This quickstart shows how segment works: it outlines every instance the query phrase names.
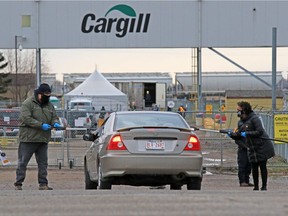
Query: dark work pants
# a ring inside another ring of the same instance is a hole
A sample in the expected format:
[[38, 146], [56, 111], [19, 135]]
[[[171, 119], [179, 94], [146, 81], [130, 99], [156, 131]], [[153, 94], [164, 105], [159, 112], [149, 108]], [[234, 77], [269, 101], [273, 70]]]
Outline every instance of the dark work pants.
[[262, 182], [262, 187], [266, 187], [267, 185], [268, 172], [267, 169], [267, 161], [268, 160], [256, 163], [252, 163], [252, 173], [255, 187], [258, 187], [259, 185], [259, 167], [260, 167]]
[[239, 183], [249, 183], [249, 176], [251, 173], [251, 163], [249, 162], [247, 150], [243, 148], [239, 147], [238, 150], [237, 154], [238, 170], [238, 175]]
[[48, 184], [47, 176], [48, 158], [48, 144], [43, 142], [39, 143], [34, 142], [32, 143], [20, 142], [18, 150], [18, 166], [16, 172], [16, 180], [15, 185], [22, 185], [25, 179], [27, 166], [33, 154], [35, 154], [36, 161], [38, 165], [38, 183], [41, 184]]

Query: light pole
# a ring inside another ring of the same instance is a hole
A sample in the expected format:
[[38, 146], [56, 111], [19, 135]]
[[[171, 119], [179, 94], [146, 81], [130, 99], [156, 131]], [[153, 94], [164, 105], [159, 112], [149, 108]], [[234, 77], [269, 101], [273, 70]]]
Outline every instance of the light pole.
[[18, 46], [18, 38], [22, 40], [23, 39], [26, 37], [15, 35], [15, 83], [16, 89], [15, 87], [16, 93], [15, 97], [16, 101], [16, 106], [18, 106], [18, 55], [17, 57], [18, 51], [17, 53], [18, 47], [21, 52], [22, 50], [22, 46], [20, 42], [19, 47]]

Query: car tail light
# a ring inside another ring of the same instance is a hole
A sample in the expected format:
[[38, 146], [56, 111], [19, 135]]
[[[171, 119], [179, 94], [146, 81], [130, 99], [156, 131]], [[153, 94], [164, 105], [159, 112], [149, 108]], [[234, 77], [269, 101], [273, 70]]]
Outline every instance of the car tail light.
[[186, 151], [200, 151], [201, 149], [201, 147], [199, 139], [195, 136], [191, 135], [189, 139], [187, 144], [184, 149]]
[[120, 135], [115, 135], [112, 137], [111, 138], [108, 145], [107, 146], [107, 150], [127, 150], [126, 147], [122, 141], [122, 139]]

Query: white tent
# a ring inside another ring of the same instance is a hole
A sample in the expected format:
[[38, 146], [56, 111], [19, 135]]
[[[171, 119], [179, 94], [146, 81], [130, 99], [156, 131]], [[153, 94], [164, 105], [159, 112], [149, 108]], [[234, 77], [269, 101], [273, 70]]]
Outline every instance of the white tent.
[[99, 111], [103, 105], [107, 111], [111, 111], [128, 110], [128, 99], [127, 95], [122, 92], [112, 85], [102, 74], [97, 71], [95, 71], [82, 83], [77, 87], [68, 93], [64, 95], [65, 102], [66, 106], [70, 100], [83, 98], [91, 100], [95, 111]]

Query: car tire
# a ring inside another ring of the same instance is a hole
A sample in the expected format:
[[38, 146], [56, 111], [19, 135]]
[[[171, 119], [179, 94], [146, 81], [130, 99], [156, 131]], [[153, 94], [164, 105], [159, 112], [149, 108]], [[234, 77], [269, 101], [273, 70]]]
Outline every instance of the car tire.
[[170, 186], [170, 190], [181, 190], [182, 188], [183, 187], [179, 184], [175, 183], [176, 184], [171, 184]]
[[187, 184], [187, 190], [201, 190], [201, 188], [202, 178], [200, 177], [194, 177], [190, 179]]
[[95, 182], [90, 180], [90, 176], [88, 171], [87, 169], [86, 160], [84, 166], [85, 182], [85, 189], [97, 189], [98, 184]]
[[101, 168], [101, 164], [99, 164], [98, 169], [98, 185], [100, 190], [110, 190], [112, 189], [112, 185], [111, 182], [107, 181], [103, 181]]

